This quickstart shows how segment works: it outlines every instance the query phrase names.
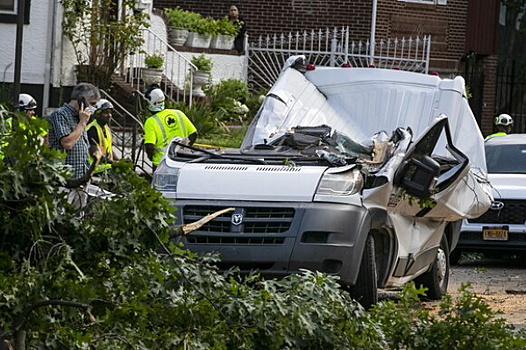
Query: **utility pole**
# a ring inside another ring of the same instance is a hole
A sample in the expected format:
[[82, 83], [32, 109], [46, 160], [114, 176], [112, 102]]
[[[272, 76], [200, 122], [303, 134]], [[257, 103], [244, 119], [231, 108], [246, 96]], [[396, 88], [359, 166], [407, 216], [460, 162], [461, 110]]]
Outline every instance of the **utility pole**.
[[17, 107], [19, 103], [18, 99], [20, 92], [21, 68], [22, 58], [23, 36], [23, 28], [25, 20], [25, 6], [26, 0], [18, 0], [16, 37], [15, 52], [14, 82], [13, 85], [13, 106]]

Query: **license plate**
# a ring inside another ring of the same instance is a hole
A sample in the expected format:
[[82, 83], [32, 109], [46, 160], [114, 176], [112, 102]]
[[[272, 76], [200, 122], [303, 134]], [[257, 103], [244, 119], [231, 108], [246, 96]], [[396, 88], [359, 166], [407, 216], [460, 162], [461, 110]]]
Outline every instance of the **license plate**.
[[484, 228], [483, 231], [483, 239], [486, 240], [490, 240], [507, 241], [508, 239], [508, 229], [506, 228]]

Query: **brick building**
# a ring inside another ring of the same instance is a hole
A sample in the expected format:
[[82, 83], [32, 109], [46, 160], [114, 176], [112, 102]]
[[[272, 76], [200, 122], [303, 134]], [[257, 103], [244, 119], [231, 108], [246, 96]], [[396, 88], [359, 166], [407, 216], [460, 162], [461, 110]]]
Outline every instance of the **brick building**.
[[[492, 122], [495, 112], [495, 102], [497, 59], [495, 46], [498, 15], [500, 1], [496, 0], [377, 0], [376, 21], [376, 39], [431, 35], [432, 41], [429, 68], [444, 77], [455, 75], [463, 75], [472, 94], [470, 101], [472, 108], [484, 134], [492, 132]], [[264, 2], [256, 0], [239, 0], [236, 4], [247, 25], [249, 37], [249, 42], [261, 35], [293, 31], [349, 26], [352, 39], [359, 40], [366, 40], [370, 37], [373, 0], [338, 1], [334, 0], [275, 0], [271, 2]], [[211, 0], [153, 0], [154, 8], [179, 7], [216, 18], [226, 15], [233, 1]]]

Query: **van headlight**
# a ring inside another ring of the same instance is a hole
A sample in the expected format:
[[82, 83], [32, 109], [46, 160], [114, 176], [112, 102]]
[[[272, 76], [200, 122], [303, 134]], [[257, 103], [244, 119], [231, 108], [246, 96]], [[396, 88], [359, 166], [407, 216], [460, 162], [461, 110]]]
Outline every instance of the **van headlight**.
[[159, 165], [156, 170], [153, 176], [152, 184], [155, 189], [159, 191], [166, 192], [170, 191], [175, 192], [177, 188], [178, 177], [180, 169], [178, 168], [172, 168], [167, 166], [164, 159]]
[[322, 195], [329, 195], [346, 196], [355, 194], [362, 190], [363, 186], [363, 175], [359, 170], [355, 169], [342, 173], [325, 173], [322, 178], [315, 194]]

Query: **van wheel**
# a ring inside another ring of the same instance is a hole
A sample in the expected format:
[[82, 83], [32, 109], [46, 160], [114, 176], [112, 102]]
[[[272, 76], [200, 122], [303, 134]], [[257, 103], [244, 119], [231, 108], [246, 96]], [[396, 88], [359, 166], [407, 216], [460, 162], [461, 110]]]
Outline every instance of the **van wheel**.
[[377, 277], [374, 246], [374, 241], [373, 236], [369, 235], [366, 242], [360, 266], [358, 277], [355, 285], [348, 288], [351, 297], [362, 305], [365, 309], [369, 309], [372, 305], [377, 303], [378, 299], [377, 288]]
[[447, 293], [450, 269], [449, 254], [449, 248], [447, 238], [443, 236], [434, 262], [430, 270], [415, 279], [415, 285], [417, 286], [422, 285], [428, 289], [426, 295], [423, 299], [433, 300], [437, 300]]

